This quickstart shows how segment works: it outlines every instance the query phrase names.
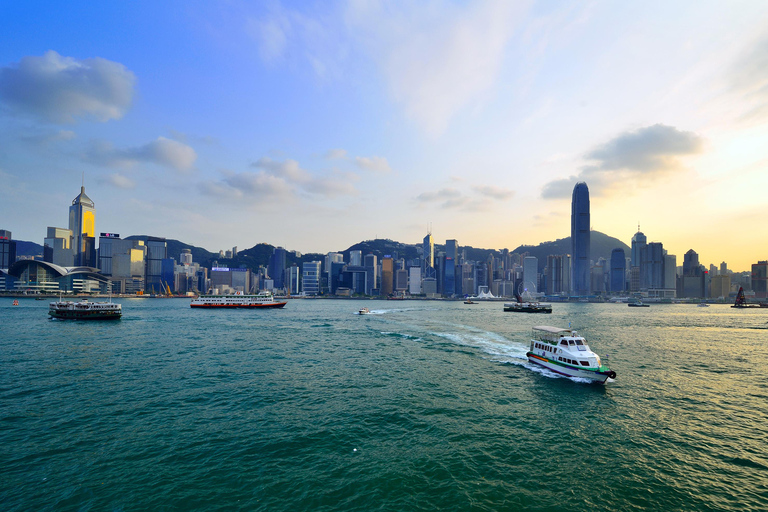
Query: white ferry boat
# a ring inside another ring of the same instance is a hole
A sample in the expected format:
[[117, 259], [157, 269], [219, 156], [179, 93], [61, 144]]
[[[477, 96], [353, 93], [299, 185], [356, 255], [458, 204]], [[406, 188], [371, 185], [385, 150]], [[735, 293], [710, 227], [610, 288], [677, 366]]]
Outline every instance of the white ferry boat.
[[111, 320], [120, 319], [122, 314], [121, 304], [109, 302], [89, 302], [86, 298], [78, 302], [70, 301], [57, 301], [49, 303], [49, 314], [51, 318], [64, 319], [91, 320]]
[[257, 294], [244, 294], [240, 292], [228, 295], [203, 295], [191, 301], [190, 307], [195, 308], [283, 308], [288, 302], [279, 302], [275, 300], [271, 292], [265, 291]]
[[548, 326], [537, 326], [533, 328], [530, 350], [526, 355], [530, 361], [557, 373], [571, 377], [583, 378], [604, 383], [608, 378], [615, 379], [616, 373], [606, 366], [603, 366], [599, 356], [591, 351], [584, 338], [574, 330]]

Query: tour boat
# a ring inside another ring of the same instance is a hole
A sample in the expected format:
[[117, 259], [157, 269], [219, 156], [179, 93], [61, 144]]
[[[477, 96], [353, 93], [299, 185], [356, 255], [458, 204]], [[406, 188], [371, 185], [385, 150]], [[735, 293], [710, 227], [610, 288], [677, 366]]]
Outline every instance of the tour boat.
[[535, 326], [533, 330], [531, 340], [530, 351], [526, 354], [530, 362], [540, 365], [554, 372], [570, 377], [583, 378], [603, 383], [609, 378], [616, 379], [616, 373], [602, 364], [599, 356], [590, 350], [584, 337], [580, 335], [574, 330], [548, 326]]
[[113, 320], [120, 319], [122, 314], [121, 304], [109, 302], [89, 302], [86, 298], [78, 302], [70, 301], [62, 301], [60, 298], [59, 301], [51, 302], [49, 306], [49, 314], [51, 318], [64, 319], [89, 320]]
[[203, 295], [191, 301], [190, 307], [195, 308], [283, 308], [288, 302], [277, 302], [270, 291], [264, 291], [257, 294], [244, 294], [238, 291], [234, 294], [224, 295]]
[[747, 303], [743, 288], [744, 287], [740, 287], [738, 291], [734, 305], [730, 306], [733, 308], [755, 308], [762, 306], [759, 304], [751, 304]]
[[512, 303], [504, 303], [504, 312], [542, 313], [552, 313], [552, 308], [551, 304], [548, 304], [536, 302], [516, 302]]

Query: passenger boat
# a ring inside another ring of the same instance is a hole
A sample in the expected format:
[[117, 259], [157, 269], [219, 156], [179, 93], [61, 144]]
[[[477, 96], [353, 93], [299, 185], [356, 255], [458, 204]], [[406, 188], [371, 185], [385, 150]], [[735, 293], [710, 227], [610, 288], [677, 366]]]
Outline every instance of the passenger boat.
[[64, 319], [87, 320], [113, 320], [120, 319], [122, 314], [121, 304], [109, 302], [89, 302], [86, 298], [78, 302], [72, 301], [62, 301], [60, 298], [59, 301], [51, 302], [49, 306], [49, 314], [51, 318]]
[[609, 378], [616, 379], [616, 373], [608, 367], [602, 364], [599, 356], [590, 350], [584, 337], [580, 335], [574, 330], [548, 326], [535, 326], [533, 330], [531, 340], [530, 351], [526, 354], [530, 362], [540, 365], [552, 371], [565, 376], [583, 378], [603, 383]]
[[631, 307], [650, 307], [649, 304], [646, 304], [639, 300], [637, 301], [628, 303], [628, 306]]
[[369, 308], [365, 307], [364, 307], [360, 309], [358, 313], [359, 315], [363, 315], [370, 314], [370, 312]]
[[224, 295], [203, 295], [191, 301], [190, 307], [197, 308], [283, 308], [288, 302], [277, 302], [270, 291], [264, 291], [257, 294], [244, 294], [238, 291], [234, 294]]

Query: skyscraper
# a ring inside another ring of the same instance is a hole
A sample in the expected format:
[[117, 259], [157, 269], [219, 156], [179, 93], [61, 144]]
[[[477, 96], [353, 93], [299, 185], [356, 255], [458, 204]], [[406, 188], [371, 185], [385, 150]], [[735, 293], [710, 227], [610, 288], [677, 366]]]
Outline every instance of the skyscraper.
[[641, 267], [641, 259], [640, 255], [643, 248], [646, 246], [647, 240], [646, 236], [639, 230], [639, 224], [638, 227], [638, 232], [632, 237], [631, 246], [631, 254], [630, 267]]
[[616, 293], [625, 291], [626, 274], [625, 270], [626, 260], [624, 249], [620, 248], [612, 249], [610, 264], [610, 291]]
[[422, 277], [425, 278], [436, 278], [435, 268], [434, 247], [433, 237], [430, 231], [423, 239]]
[[[280, 247], [273, 248], [273, 253], [270, 258], [268, 272], [269, 276], [273, 279], [274, 284], [274, 288], [279, 290], [284, 288], [285, 284], [284, 277], [284, 273], [286, 266], [286, 252], [284, 248]], [[303, 290], [307, 290], [306, 285], [305, 285]]]
[[571, 239], [571, 265], [572, 293], [579, 296], [588, 295], [590, 291], [590, 214], [589, 191], [586, 183], [580, 182], [575, 185], [572, 196]]
[[73, 239], [71, 246], [73, 250], [74, 258], [74, 264], [77, 266], [96, 266], [95, 255], [95, 204], [86, 194], [83, 186], [81, 186], [81, 193], [73, 200], [69, 210], [69, 230], [71, 230]]

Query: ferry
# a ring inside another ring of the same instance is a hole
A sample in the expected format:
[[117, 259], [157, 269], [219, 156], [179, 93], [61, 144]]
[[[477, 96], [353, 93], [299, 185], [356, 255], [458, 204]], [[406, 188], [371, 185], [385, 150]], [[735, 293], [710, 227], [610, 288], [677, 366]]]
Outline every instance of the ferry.
[[61, 300], [49, 303], [49, 314], [51, 318], [64, 319], [87, 320], [115, 320], [121, 318], [122, 312], [121, 304], [109, 302], [89, 302], [86, 298], [78, 302], [70, 301], [63, 301]]
[[203, 295], [191, 301], [190, 307], [195, 308], [283, 308], [288, 302], [279, 302], [275, 300], [271, 292], [264, 291], [257, 294], [244, 294], [240, 292], [228, 295]]
[[580, 335], [574, 330], [548, 326], [535, 326], [533, 330], [531, 340], [530, 351], [526, 354], [529, 360], [550, 370], [565, 376], [583, 378], [603, 383], [609, 378], [616, 379], [616, 373], [602, 364], [599, 356], [590, 350], [584, 337]]
[[552, 313], [552, 305], [550, 304], [535, 302], [516, 302], [512, 303], [504, 303], [504, 311], [507, 312], [540, 313]]

